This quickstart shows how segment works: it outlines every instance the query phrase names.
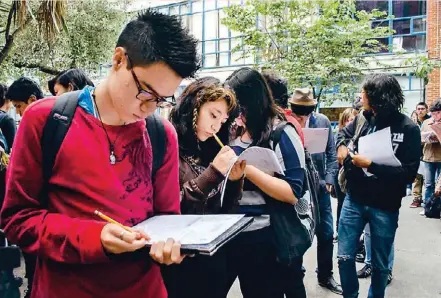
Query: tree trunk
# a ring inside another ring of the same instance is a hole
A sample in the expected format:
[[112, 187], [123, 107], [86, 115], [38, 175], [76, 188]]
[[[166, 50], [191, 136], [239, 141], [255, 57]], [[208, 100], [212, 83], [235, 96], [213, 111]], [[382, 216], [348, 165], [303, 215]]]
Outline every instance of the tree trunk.
[[45, 73], [53, 75], [57, 75], [61, 72], [58, 70], [54, 69], [47, 66], [42, 65], [35, 63], [21, 63], [17, 62], [13, 64], [15, 65], [14, 66], [18, 68], [22, 68], [37, 69], [42, 72]]

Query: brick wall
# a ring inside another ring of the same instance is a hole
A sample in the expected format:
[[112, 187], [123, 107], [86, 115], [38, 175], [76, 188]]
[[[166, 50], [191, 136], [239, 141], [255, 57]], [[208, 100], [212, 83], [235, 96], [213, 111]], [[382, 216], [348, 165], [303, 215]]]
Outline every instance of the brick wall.
[[[428, 54], [430, 59], [440, 59], [441, 27], [441, 0], [427, 0], [427, 44]], [[427, 86], [426, 93], [426, 99], [429, 106], [432, 101], [440, 96], [440, 69], [435, 69], [429, 77], [429, 82]]]

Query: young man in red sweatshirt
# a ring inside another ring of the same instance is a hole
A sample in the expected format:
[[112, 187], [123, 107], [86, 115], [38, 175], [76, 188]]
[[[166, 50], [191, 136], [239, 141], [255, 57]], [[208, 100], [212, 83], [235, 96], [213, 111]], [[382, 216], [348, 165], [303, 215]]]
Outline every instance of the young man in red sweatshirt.
[[133, 226], [155, 214], [166, 213], [179, 213], [178, 146], [175, 130], [169, 122], [164, 121], [167, 142], [163, 164], [152, 179], [152, 150], [144, 119], [155, 111], [159, 104], [171, 98], [183, 78], [192, 76], [199, 67], [196, 48], [197, 43], [182, 26], [178, 19], [147, 10], [126, 26], [119, 37], [112, 59], [112, 67], [109, 75], [97, 88], [85, 87], [79, 97], [79, 103], [71, 125], [56, 158], [46, 198], [40, 199], [43, 183], [41, 141], [43, 129], [56, 98], [43, 99], [28, 107], [21, 122], [7, 175], [6, 199], [1, 214], [1, 224], [10, 240], [22, 248], [24, 252], [38, 256], [31, 298], [104, 297], [108, 298], [137, 297], [166, 298], [167, 294], [156, 262], [165, 264], [178, 263], [182, 260], [180, 245], [172, 240], [155, 244], [149, 252], [145, 248], [146, 234], [128, 232], [117, 225], [106, 223], [95, 216], [93, 211], [98, 210], [127, 226]]

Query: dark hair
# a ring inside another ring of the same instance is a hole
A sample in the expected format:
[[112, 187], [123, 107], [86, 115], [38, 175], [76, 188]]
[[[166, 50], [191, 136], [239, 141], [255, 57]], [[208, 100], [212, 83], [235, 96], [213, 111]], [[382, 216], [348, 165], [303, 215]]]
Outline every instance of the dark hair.
[[398, 82], [396, 78], [392, 75], [386, 74], [373, 74], [368, 76], [367, 76], [363, 83], [362, 88], [366, 94], [369, 101], [369, 106], [379, 115], [385, 116], [400, 111], [404, 104], [404, 96], [401, 87]]
[[193, 156], [201, 159], [202, 163], [206, 165], [213, 160], [220, 149], [220, 147], [212, 137], [204, 142], [199, 142], [195, 133], [195, 125], [197, 120], [197, 116], [200, 108], [204, 103], [215, 101], [221, 98], [226, 100], [228, 106], [229, 118], [221, 127], [217, 135], [225, 145], [229, 143], [229, 134], [232, 123], [236, 116], [236, 99], [232, 91], [222, 86], [219, 80], [213, 77], [204, 77], [192, 82], [184, 91], [179, 98], [177, 106], [174, 107], [170, 115], [170, 120], [176, 129], [178, 137], [180, 152], [181, 155]]
[[423, 102], [419, 102], [416, 106], [416, 107], [420, 106], [424, 106], [427, 110], [428, 108], [428, 107], [427, 103]]
[[0, 84], [0, 107], [4, 105], [6, 100], [5, 94], [6, 95], [8, 89], [6, 85], [2, 84]]
[[119, 36], [116, 46], [124, 48], [129, 56], [133, 66], [144, 66], [159, 62], [163, 62], [173, 69], [181, 78], [193, 77], [195, 73], [200, 67], [197, 51], [197, 40], [189, 34], [188, 30], [184, 28], [179, 20], [176, 16], [170, 16], [162, 14], [151, 9], [148, 9], [139, 13], [136, 19], [128, 23]]
[[33, 80], [25, 77], [21, 77], [12, 83], [9, 88], [6, 94], [6, 99], [15, 101], [19, 101], [27, 103], [30, 97], [33, 95], [38, 99], [42, 99], [44, 96], [42, 91], [39, 85]]
[[[250, 68], [244, 67], [233, 72], [227, 79], [225, 83], [235, 91], [237, 100], [240, 107], [240, 111], [246, 122], [246, 128], [253, 140], [252, 145], [264, 146], [269, 147], [269, 139], [272, 131], [274, 118], [277, 117], [284, 120], [285, 118], [282, 112], [275, 104], [268, 86], [263, 76], [257, 71]], [[243, 130], [239, 128], [236, 135], [243, 135]]]
[[430, 107], [430, 112], [436, 112], [441, 111], [441, 98], [437, 98], [437, 99], [433, 101]]
[[262, 74], [266, 81], [269, 87], [275, 102], [278, 106], [284, 109], [288, 108], [288, 94], [287, 81], [279, 77], [273, 72], [266, 71], [262, 73]]
[[55, 96], [55, 92], [54, 88], [55, 84], [59, 84], [68, 89], [71, 84], [74, 90], [82, 90], [86, 85], [90, 86], [94, 86], [93, 82], [92, 82], [82, 70], [75, 68], [69, 69], [62, 72], [54, 78], [48, 81], [48, 86], [51, 93]]

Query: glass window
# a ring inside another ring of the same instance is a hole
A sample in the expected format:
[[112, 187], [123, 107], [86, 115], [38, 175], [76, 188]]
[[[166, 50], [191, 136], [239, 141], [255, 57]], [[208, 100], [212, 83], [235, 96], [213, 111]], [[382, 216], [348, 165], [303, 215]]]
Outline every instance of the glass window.
[[426, 36], [424, 35], [418, 35], [414, 36], [410, 36], [394, 37], [393, 40], [394, 50], [401, 51], [424, 51], [426, 47]]
[[191, 33], [191, 16], [187, 15], [183, 15], [182, 17], [181, 15], [181, 22], [185, 28], [189, 30]]
[[395, 31], [394, 35], [410, 34], [410, 19], [407, 19], [403, 20], [394, 20], [393, 23], [393, 28]]
[[232, 50], [239, 46], [242, 46], [242, 38], [235, 38], [233, 39], [232, 37], [231, 42], [231, 50]]
[[204, 10], [206, 11], [208, 10], [212, 10], [216, 8], [216, 0], [205, 0], [205, 6]]
[[158, 8], [158, 12], [162, 13], [163, 14], [168, 15], [169, 13], [169, 9], [168, 7], [164, 7], [159, 9]]
[[205, 67], [213, 67], [217, 66], [216, 63], [217, 65], [216, 61], [217, 63], [216, 55], [214, 54], [212, 55], [205, 55], [204, 66]]
[[219, 54], [219, 66], [228, 66], [229, 64], [229, 53], [223, 53]]
[[170, 15], [179, 15], [179, 6], [173, 6], [171, 7], [170, 8]]
[[202, 1], [198, 0], [200, 1], [193, 1], [192, 4], [192, 11], [193, 13], [198, 12], [202, 12], [203, 8], [203, 6]]
[[230, 51], [229, 46], [229, 40], [227, 39], [223, 40], [220, 40], [219, 43], [219, 51]]
[[243, 4], [243, 0], [230, 0], [230, 6], [235, 5], [239, 5]]
[[243, 65], [244, 63], [244, 59], [242, 58], [241, 57], [243, 53], [243, 52], [238, 51], [240, 52], [236, 52], [232, 53], [231, 64], [234, 65]]
[[205, 41], [205, 53], [212, 53], [217, 52], [216, 47], [216, 45], [217, 41]]
[[188, 14], [189, 12], [189, 8], [188, 4], [184, 4], [182, 5], [181, 6], [181, 12], [179, 13], [184, 14]]
[[426, 13], [426, 0], [418, 1], [408, 1], [410, 0], [399, 1], [393, 0], [392, 3], [392, 13], [394, 16], [398, 18], [403, 17], [408, 17], [412, 16], [425, 15]]
[[385, 53], [389, 52], [388, 45], [388, 38], [376, 38], [376, 40], [380, 43], [378, 44], [383, 46], [379, 51], [379, 53]]
[[213, 11], [205, 13], [205, 39], [213, 39], [218, 37], [218, 33], [219, 27], [218, 29], [219, 22], [218, 15], [218, 11]]
[[225, 14], [223, 10], [219, 10], [219, 38], [225, 38], [229, 37], [229, 31], [227, 26], [221, 24], [221, 20], [225, 17]]
[[203, 14], [199, 13], [191, 16], [191, 32], [198, 40], [202, 40], [202, 15]]
[[413, 32], [425, 32], [426, 30], [426, 26], [427, 22], [426, 18], [418, 18], [413, 20]]
[[228, 6], [228, 2], [230, 1], [226, 0], [217, 0], [218, 2], [217, 7], [218, 5], [218, 8], [226, 7]]
[[422, 79], [418, 78], [414, 76], [411, 76], [411, 90], [421, 90], [423, 87], [423, 83]]
[[359, 11], [363, 10], [369, 12], [373, 10], [373, 9], [377, 9], [384, 12], [388, 12], [388, 1], [371, 1], [361, 0], [357, 0], [356, 3], [356, 7], [357, 11]]

